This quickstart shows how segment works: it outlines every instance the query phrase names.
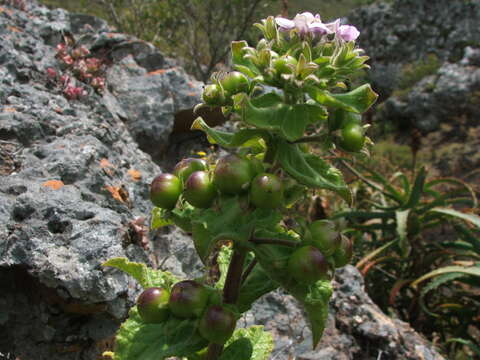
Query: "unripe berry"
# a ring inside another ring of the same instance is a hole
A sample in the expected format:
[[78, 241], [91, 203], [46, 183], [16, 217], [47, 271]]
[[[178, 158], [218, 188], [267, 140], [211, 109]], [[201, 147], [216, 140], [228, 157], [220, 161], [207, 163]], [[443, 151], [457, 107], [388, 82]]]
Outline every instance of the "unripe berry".
[[257, 208], [273, 209], [278, 207], [282, 205], [283, 201], [284, 188], [282, 182], [276, 175], [267, 173], [263, 173], [256, 176], [253, 180], [251, 185], [250, 194], [250, 200]]
[[227, 74], [222, 78], [220, 82], [227, 95], [231, 96], [241, 92], [247, 92], [249, 88], [249, 82], [247, 77], [243, 74], [237, 71], [232, 71]]
[[229, 155], [218, 160], [214, 173], [213, 181], [215, 185], [220, 192], [233, 195], [238, 194], [248, 189], [249, 186], [252, 179], [255, 175], [255, 170], [249, 160], [240, 157], [236, 155]]
[[171, 209], [175, 207], [177, 201], [182, 191], [182, 186], [181, 182], [175, 175], [164, 173], [154, 178], [151, 184], [150, 194], [150, 198], [153, 204], [158, 207], [167, 209]]
[[169, 312], [168, 308], [169, 296], [170, 295], [167, 289], [156, 287], [152, 287], [144, 290], [139, 296], [137, 300], [137, 308], [140, 316], [145, 323], [159, 323], [164, 321], [168, 316]]
[[170, 297], [169, 304], [171, 312], [178, 317], [187, 318], [199, 317], [201, 315], [207, 304], [209, 296], [208, 290], [202, 285], [192, 280], [187, 280], [176, 283], [172, 288]]
[[335, 250], [340, 246], [341, 240], [340, 234], [336, 231], [334, 223], [330, 221], [326, 220], [317, 220], [312, 223], [308, 226], [309, 234], [308, 243], [318, 248], [324, 255], [328, 256], [332, 255]]
[[200, 208], [206, 208], [210, 207], [214, 200], [216, 195], [216, 191], [215, 187], [211, 181], [207, 172], [203, 171], [195, 171], [189, 177], [185, 184], [184, 196], [185, 200], [195, 207]]
[[321, 279], [328, 279], [330, 275], [329, 265], [325, 257], [318, 249], [313, 246], [304, 246], [294, 252], [289, 259], [288, 265], [288, 269], [292, 277], [299, 282], [305, 284], [312, 284]]
[[181, 160], [175, 167], [173, 172], [184, 184], [191, 174], [196, 171], [203, 171], [207, 170], [207, 165], [205, 160], [196, 158], [187, 158]]
[[201, 319], [199, 325], [199, 331], [202, 336], [209, 341], [216, 344], [224, 344], [232, 335], [234, 331], [236, 323], [235, 313], [221, 306], [213, 305], [206, 310]]

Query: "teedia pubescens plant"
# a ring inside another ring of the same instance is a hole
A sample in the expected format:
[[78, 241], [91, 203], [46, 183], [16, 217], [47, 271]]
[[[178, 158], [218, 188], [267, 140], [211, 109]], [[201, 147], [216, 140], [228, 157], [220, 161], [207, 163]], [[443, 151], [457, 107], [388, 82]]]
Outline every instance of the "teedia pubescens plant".
[[[152, 228], [173, 224], [191, 234], [195, 248], [206, 269], [204, 277], [181, 281], [170, 274], [119, 258], [109, 260], [103, 265], [116, 267], [134, 276], [144, 288], [163, 288], [170, 296], [168, 317], [161, 323], [146, 322], [139, 314], [138, 305], [132, 308], [129, 317], [117, 333], [115, 352], [109, 354], [116, 360], [162, 359], [174, 356], [190, 359], [256, 359], [268, 359], [273, 346], [271, 335], [258, 326], [234, 330], [236, 321], [262, 295], [281, 287], [296, 298], [303, 306], [311, 327], [314, 348], [321, 338], [328, 312], [328, 302], [332, 292], [331, 279], [335, 268], [346, 264], [351, 256], [352, 243], [334, 223], [326, 220], [318, 224], [308, 224], [303, 220], [291, 215], [289, 210], [307, 189], [326, 189], [334, 192], [348, 203], [352, 202], [351, 193], [340, 172], [330, 163], [331, 155], [341, 148], [342, 156], [363, 151], [370, 142], [365, 135], [360, 116], [374, 103], [377, 97], [368, 84], [349, 90], [348, 81], [351, 75], [366, 67], [367, 57], [354, 45], [359, 33], [355, 27], [334, 22], [324, 24], [318, 15], [303, 13], [291, 19], [270, 17], [255, 25], [264, 35], [255, 46], [249, 46], [244, 40], [231, 43], [234, 72], [213, 74], [211, 84], [205, 86], [200, 107], [220, 107], [225, 116], [238, 121], [238, 131], [230, 133], [210, 128], [199, 116], [191, 127], [205, 132], [210, 142], [230, 150], [233, 154], [221, 158], [217, 161], [183, 160], [175, 167], [174, 174], [161, 174], [152, 181], [151, 196], [155, 207], [152, 213]], [[211, 276], [211, 267], [218, 267], [220, 276]], [[185, 287], [189, 289], [183, 297], [179, 291]], [[315, 143], [316, 152], [310, 150], [309, 143]]]

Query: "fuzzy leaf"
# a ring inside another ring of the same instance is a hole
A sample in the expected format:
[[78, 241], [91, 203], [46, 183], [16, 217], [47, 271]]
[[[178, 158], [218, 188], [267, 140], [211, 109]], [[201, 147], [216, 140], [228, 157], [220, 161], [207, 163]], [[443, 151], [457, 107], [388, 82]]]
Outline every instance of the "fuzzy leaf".
[[209, 343], [198, 334], [195, 320], [182, 319], [171, 317], [164, 322], [157, 324], [147, 324], [143, 323], [135, 306], [130, 310], [129, 317], [121, 326], [117, 334], [114, 355], [114, 360], [155, 360], [164, 359], [173, 356], [188, 356], [205, 347]]
[[237, 329], [232, 336], [226, 343], [226, 348], [218, 360], [268, 360], [273, 349], [274, 345], [272, 334], [263, 330], [263, 326], [251, 326], [253, 327]]
[[347, 93], [337, 94], [333, 94], [325, 90], [322, 90], [316, 87], [309, 87], [307, 90], [310, 97], [320, 104], [323, 105], [335, 108], [340, 108], [350, 112], [363, 113], [368, 110], [370, 106], [374, 104], [379, 95], [374, 92], [369, 84], [365, 84]]
[[340, 195], [348, 203], [352, 203], [352, 196], [350, 191], [344, 180], [341, 172], [316, 155], [307, 154], [302, 152], [296, 144], [289, 144], [285, 142], [278, 142], [278, 159], [283, 168], [294, 178], [299, 182], [309, 187], [325, 189], [333, 191]]
[[118, 257], [110, 259], [102, 264], [102, 266], [107, 266], [119, 269], [136, 279], [143, 288], [156, 287], [165, 287], [170, 289], [172, 285], [179, 280], [174, 275], [169, 272], [151, 269], [142, 263], [131, 262], [126, 258]]
[[234, 133], [231, 133], [223, 131], [219, 131], [209, 127], [203, 120], [201, 117], [198, 117], [192, 125], [191, 129], [201, 130], [207, 134], [209, 142], [213, 144], [217, 144], [227, 148], [247, 146], [251, 147], [253, 143], [252, 140], [267, 139], [267, 141], [270, 137], [269, 133], [266, 131], [258, 129], [242, 129]]
[[152, 210], [151, 223], [151, 229], [154, 230], [161, 227], [168, 226], [173, 224], [172, 220], [168, 218], [167, 211], [167, 210], [156, 207], [155, 206]]
[[[238, 100], [242, 107], [242, 117], [243, 121], [259, 129], [276, 132], [289, 141], [294, 141], [304, 136], [307, 125], [321, 120], [325, 120], [325, 112], [323, 108], [317, 105], [305, 104], [287, 105], [280, 101], [268, 106], [259, 107], [259, 99], [255, 102], [249, 100], [247, 96], [243, 95]], [[267, 98], [270, 101], [272, 97]]]

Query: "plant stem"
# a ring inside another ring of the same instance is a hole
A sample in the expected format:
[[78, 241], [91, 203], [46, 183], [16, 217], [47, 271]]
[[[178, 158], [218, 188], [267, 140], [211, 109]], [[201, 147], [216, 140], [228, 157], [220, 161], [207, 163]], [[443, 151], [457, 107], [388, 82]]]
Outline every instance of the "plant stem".
[[254, 258], [250, 263], [247, 268], [242, 275], [241, 282], [242, 285], [246, 280], [250, 274], [257, 263], [258, 262], [256, 258]]
[[254, 243], [259, 245], [263, 244], [280, 245], [291, 247], [293, 247], [297, 246], [297, 242], [295, 241], [287, 240], [283, 239], [263, 238], [251, 238], [250, 241]]
[[[227, 273], [226, 279], [223, 291], [223, 302], [226, 304], [235, 304], [238, 298], [241, 282], [244, 264], [246, 257], [245, 251], [234, 249]], [[223, 345], [218, 344], [210, 343], [208, 347], [207, 360], [216, 360], [221, 354], [223, 350]]]

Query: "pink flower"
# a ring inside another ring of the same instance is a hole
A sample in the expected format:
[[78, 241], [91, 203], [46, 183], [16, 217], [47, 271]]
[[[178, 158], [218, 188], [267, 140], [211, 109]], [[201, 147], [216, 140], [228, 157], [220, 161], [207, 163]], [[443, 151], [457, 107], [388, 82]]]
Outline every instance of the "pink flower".
[[356, 27], [351, 25], [340, 25], [340, 19], [339, 19], [327, 24], [326, 25], [332, 33], [335, 33], [337, 37], [338, 37], [345, 41], [353, 41], [357, 39], [360, 34], [360, 33]]
[[52, 79], [55, 79], [57, 76], [57, 71], [55, 69], [51, 68], [47, 68], [47, 76]]
[[321, 35], [327, 34], [332, 32], [325, 24], [321, 22], [319, 13], [314, 16], [311, 12], [304, 12], [295, 16], [293, 20], [291, 20], [281, 17], [276, 17], [275, 20], [281, 31], [289, 31], [295, 29], [302, 35], [309, 33]]
[[339, 27], [338, 32], [339, 35], [343, 40], [348, 41], [353, 41], [357, 39], [360, 34], [360, 33], [356, 27], [351, 25], [343, 25]]
[[63, 62], [68, 65], [72, 65], [74, 63], [74, 59], [69, 55], [65, 55], [67, 56], [63, 56], [62, 59]]

